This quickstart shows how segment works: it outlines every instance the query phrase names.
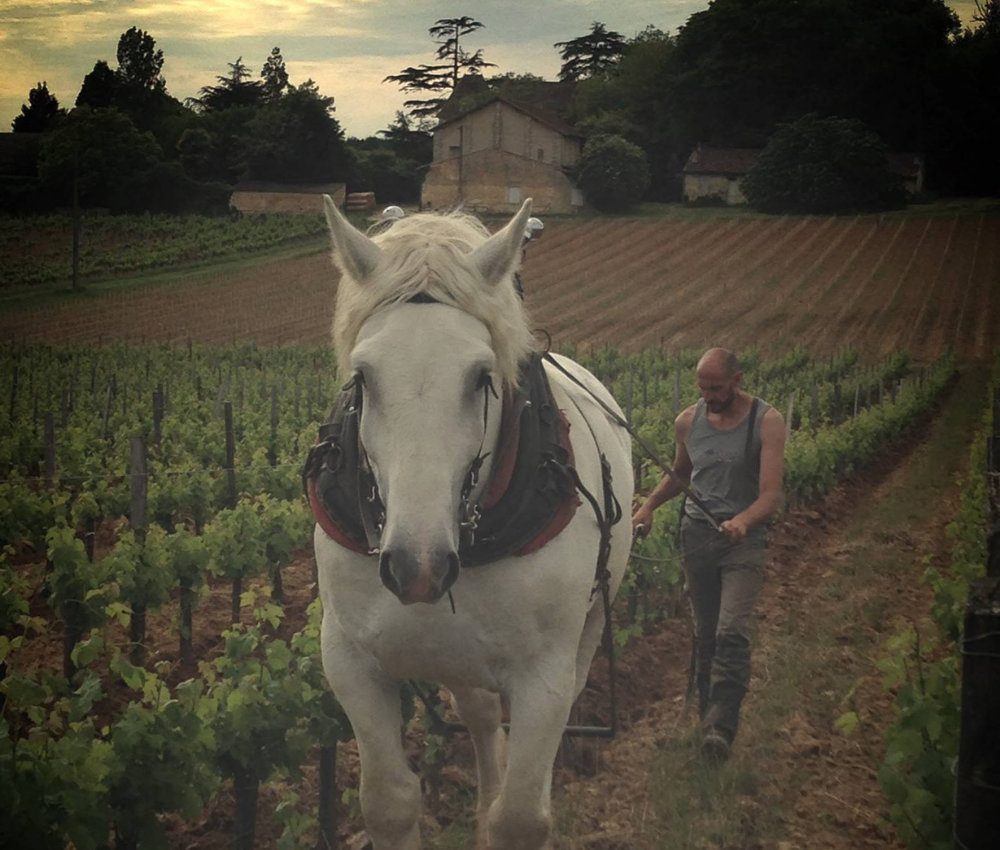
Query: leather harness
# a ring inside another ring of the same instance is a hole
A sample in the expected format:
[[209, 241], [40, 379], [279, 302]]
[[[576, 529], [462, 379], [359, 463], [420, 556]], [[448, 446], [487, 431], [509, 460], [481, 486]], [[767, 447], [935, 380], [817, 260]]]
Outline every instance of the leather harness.
[[[471, 465], [462, 488], [459, 556], [462, 567], [475, 567], [511, 555], [525, 555], [540, 549], [567, 526], [581, 502], [577, 491], [582, 492], [596, 509], [596, 502], [582, 486], [575, 469], [568, 422], [555, 403], [539, 352], [533, 354], [522, 364], [518, 392], [505, 393], [497, 450], [489, 483], [479, 503], [470, 504], [469, 497], [478, 480], [479, 469], [485, 457], [481, 450]], [[304, 488], [317, 521], [331, 539], [350, 550], [367, 555], [377, 555], [385, 511], [358, 432], [364, 397], [362, 376], [357, 375], [343, 387], [327, 422], [320, 427], [319, 437], [309, 453], [303, 473]], [[484, 423], [488, 414], [489, 396], [496, 393], [488, 379], [484, 384]], [[602, 524], [621, 517], [619, 511], [607, 511]], [[610, 469], [605, 470], [605, 497], [610, 491]]]

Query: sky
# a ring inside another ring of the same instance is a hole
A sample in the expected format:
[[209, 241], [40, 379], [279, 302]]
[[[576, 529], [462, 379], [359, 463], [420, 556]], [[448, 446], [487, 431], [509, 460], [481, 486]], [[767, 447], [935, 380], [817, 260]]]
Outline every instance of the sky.
[[[181, 100], [214, 83], [239, 56], [256, 75], [274, 46], [280, 46], [293, 85], [314, 78], [323, 94], [335, 96], [336, 116], [348, 136], [365, 137], [387, 127], [408, 96], [382, 78], [408, 66], [434, 62], [435, 44], [426, 31], [437, 19], [470, 16], [486, 26], [465, 40], [469, 50], [483, 48], [485, 59], [498, 65], [486, 73], [525, 72], [556, 80], [561, 60], [553, 44], [585, 34], [595, 20], [629, 38], [650, 24], [674, 33], [692, 14], [707, 7], [707, 0], [413, 0], [0, 0], [0, 131], [7, 131], [31, 88], [43, 80], [64, 108], [72, 108], [84, 77], [101, 58], [115, 68], [118, 37], [133, 25], [151, 34], [164, 54], [163, 76], [170, 94]], [[973, 0], [953, 0], [949, 3], [967, 23], [974, 8]]]

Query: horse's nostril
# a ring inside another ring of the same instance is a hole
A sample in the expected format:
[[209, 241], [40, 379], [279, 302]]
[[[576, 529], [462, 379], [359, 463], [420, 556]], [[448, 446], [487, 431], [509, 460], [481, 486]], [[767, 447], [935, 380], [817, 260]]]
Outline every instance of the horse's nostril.
[[379, 572], [380, 578], [384, 586], [397, 596], [401, 594], [401, 589], [391, 567], [392, 562], [391, 553], [387, 551], [380, 552], [379, 563]]
[[458, 577], [460, 569], [460, 560], [458, 554], [454, 552], [449, 552], [447, 556], [448, 568], [445, 576], [442, 582], [442, 592], [445, 592], [454, 584]]

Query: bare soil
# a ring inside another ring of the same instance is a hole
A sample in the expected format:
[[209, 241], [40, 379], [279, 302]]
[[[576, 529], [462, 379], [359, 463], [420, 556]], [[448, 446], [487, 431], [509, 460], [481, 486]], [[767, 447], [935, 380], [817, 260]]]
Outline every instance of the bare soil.
[[[530, 245], [522, 275], [533, 323], [550, 331], [557, 346], [570, 341], [585, 350], [609, 343], [629, 351], [658, 346], [672, 348], [721, 345], [735, 349], [751, 347], [777, 352], [805, 343], [824, 356], [844, 346], [857, 346], [865, 356], [880, 357], [896, 347], [908, 347], [919, 360], [932, 360], [951, 346], [962, 359], [986, 358], [1000, 342], [1000, 218], [980, 216], [928, 219], [867, 217], [854, 218], [753, 218], [693, 223], [661, 220], [562, 222], [550, 224], [543, 238]], [[261, 260], [257, 267], [222, 273], [205, 270], [169, 282], [97, 297], [63, 298], [36, 309], [11, 304], [0, 317], [0, 339], [95, 342], [126, 336], [133, 340], [223, 343], [254, 338], [259, 344], [296, 343], [319, 346], [329, 340], [337, 277], [326, 252], [290, 260]]]

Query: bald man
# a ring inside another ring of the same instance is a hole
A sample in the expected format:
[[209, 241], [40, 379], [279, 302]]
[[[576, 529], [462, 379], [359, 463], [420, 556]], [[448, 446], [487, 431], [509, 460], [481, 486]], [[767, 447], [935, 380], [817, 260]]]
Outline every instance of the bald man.
[[[675, 422], [676, 448], [674, 470], [708, 508], [724, 531], [719, 534], [701, 509], [686, 499], [681, 520], [681, 548], [695, 627], [696, 651], [696, 677], [703, 734], [702, 754], [711, 761], [727, 760], [737, 731], [741, 704], [749, 683], [751, 654], [748, 622], [763, 582], [767, 543], [767, 523], [781, 507], [785, 425], [779, 412], [741, 389], [743, 376], [736, 355], [723, 348], [707, 350], [697, 365], [696, 374], [701, 400], [678, 415]], [[666, 476], [632, 517], [633, 527], [651, 528], [654, 509], [683, 491], [675, 479]]]

